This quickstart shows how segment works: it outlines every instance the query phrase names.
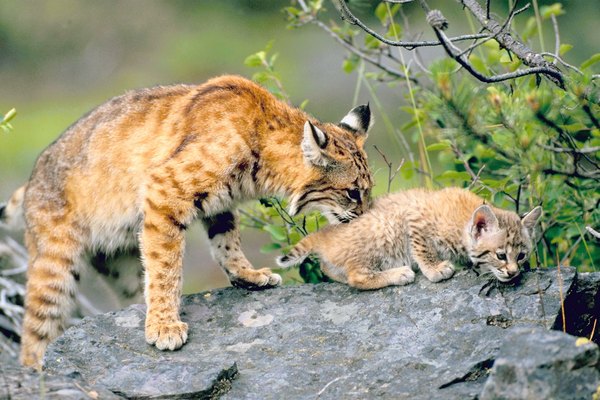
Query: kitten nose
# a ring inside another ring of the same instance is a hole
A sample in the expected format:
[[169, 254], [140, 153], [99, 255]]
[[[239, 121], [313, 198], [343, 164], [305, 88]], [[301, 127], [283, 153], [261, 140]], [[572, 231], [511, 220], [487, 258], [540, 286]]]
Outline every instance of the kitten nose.
[[519, 273], [520, 272], [517, 264], [509, 264], [506, 269], [507, 275], [511, 278], [512, 278], [516, 277]]

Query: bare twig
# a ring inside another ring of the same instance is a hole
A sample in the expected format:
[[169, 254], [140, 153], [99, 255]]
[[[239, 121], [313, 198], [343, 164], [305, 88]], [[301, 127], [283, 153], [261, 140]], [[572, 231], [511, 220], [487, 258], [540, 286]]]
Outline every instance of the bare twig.
[[510, 27], [512, 23], [514, 16], [528, 9], [530, 5], [529, 4], [517, 10], [516, 7], [519, 1], [515, 1], [515, 3], [510, 11], [509, 16], [505, 21], [500, 29], [497, 33], [492, 36], [490, 36], [481, 41], [477, 41], [459, 54], [461, 56], [469, 53], [477, 47], [481, 45], [490, 40], [495, 39], [501, 33], [505, 31], [510, 31]]
[[479, 169], [476, 174], [471, 167], [466, 159], [465, 159], [463, 154], [454, 142], [451, 147], [454, 154], [456, 158], [462, 162], [465, 169], [469, 174], [473, 180], [469, 186], [469, 190], [478, 182], [481, 186], [490, 191], [490, 193], [496, 193], [496, 191], [490, 187], [484, 184], [480, 179], [480, 175], [485, 168], [485, 164]]
[[[369, 56], [365, 53], [361, 51], [343, 39], [332, 30], [324, 23], [316, 19], [313, 19], [310, 21], [326, 32], [332, 37], [346, 49], [352, 53], [356, 55], [367, 62], [377, 67], [388, 74], [402, 79], [406, 79], [405, 74], [395, 69], [389, 67], [384, 64], [379, 60], [375, 58]], [[409, 77], [411, 80], [416, 82], [416, 78]]]
[[389, 161], [385, 154], [375, 145], [373, 145], [373, 146], [377, 152], [381, 155], [388, 169], [388, 174], [387, 193], [389, 193], [391, 189], [391, 184], [400, 170], [404, 164], [404, 159], [401, 160], [397, 168], [393, 172], [392, 169], [393, 165], [391, 161]]
[[[418, 47], [426, 47], [439, 46], [441, 41], [406, 41], [392, 40], [388, 39], [371, 29], [353, 14], [349, 9], [344, 0], [338, 0], [338, 3], [342, 11], [342, 15], [350, 24], [358, 26], [367, 33], [376, 38], [383, 43], [393, 46], [405, 48], [411, 50]], [[469, 34], [450, 38], [446, 38], [449, 42], [454, 42], [477, 39], [488, 37], [490, 35], [484, 34]]]
[[581, 70], [565, 61], [559, 56], [556, 54], [551, 53], [547, 52], [541, 52], [540, 55], [545, 56], [551, 57], [556, 60], [557, 60], [564, 66], [582, 75], [584, 74]]
[[[543, 74], [560, 87], [564, 89], [564, 80], [562, 74], [555, 65], [546, 61], [541, 55], [532, 51], [529, 47], [515, 39], [509, 32], [503, 32], [502, 26], [492, 18], [487, 18], [485, 11], [476, 0], [460, 0], [464, 7], [470, 11], [485, 29], [491, 33], [502, 47], [509, 51], [522, 61], [526, 65], [531, 69], [517, 71], [521, 76], [536, 73]], [[506, 77], [501, 80], [512, 79], [511, 77]], [[499, 80], [492, 80], [497, 82]], [[503, 75], [508, 76], [508, 74]]]
[[555, 53], [554, 51], [555, 57], [553, 64], [555, 65], [557, 60], [559, 56], [560, 44], [560, 38], [559, 29], [556, 17], [554, 14], [551, 14], [551, 19], [555, 36]]
[[580, 178], [600, 180], [600, 171], [589, 172], [583, 171], [578, 171], [576, 168], [572, 171], [565, 171], [557, 170], [552, 168], [548, 168], [541, 171], [547, 175], [561, 175], [567, 177]]

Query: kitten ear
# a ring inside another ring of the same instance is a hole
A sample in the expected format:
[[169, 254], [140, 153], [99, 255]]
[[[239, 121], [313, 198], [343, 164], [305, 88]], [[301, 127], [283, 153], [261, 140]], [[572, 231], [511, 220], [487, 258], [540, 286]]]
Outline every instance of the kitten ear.
[[521, 218], [521, 222], [526, 229], [530, 232], [532, 232], [539, 220], [542, 214], [542, 209], [539, 205], [532, 210], [526, 214]]
[[302, 141], [301, 146], [305, 159], [310, 163], [314, 165], [323, 167], [327, 165], [330, 161], [323, 151], [326, 148], [329, 141], [327, 135], [321, 130], [315, 126], [309, 121], [307, 121], [304, 126], [303, 140]]
[[345, 116], [344, 116], [339, 124], [340, 126], [353, 132], [357, 136], [366, 138], [369, 130], [372, 126], [374, 122], [374, 119], [371, 112], [368, 102], [366, 105], [361, 105], [354, 108]]
[[482, 235], [492, 233], [499, 229], [498, 220], [491, 208], [487, 205], [482, 205], [476, 209], [473, 213], [470, 223], [469, 227], [469, 231], [471, 235], [474, 239], [480, 239]]

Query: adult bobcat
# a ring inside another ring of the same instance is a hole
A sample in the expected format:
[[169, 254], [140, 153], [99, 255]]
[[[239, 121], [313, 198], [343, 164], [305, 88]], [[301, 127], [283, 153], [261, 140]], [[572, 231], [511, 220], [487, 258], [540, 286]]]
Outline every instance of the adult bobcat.
[[499, 281], [508, 282], [519, 274], [519, 265], [526, 261], [533, 247], [533, 231], [543, 210], [538, 206], [521, 218], [516, 213], [485, 205], [483, 199], [464, 189], [447, 188], [436, 191], [417, 189], [407, 190], [376, 199], [371, 209], [360, 217], [345, 225], [327, 227], [304, 238], [286, 255], [278, 258], [278, 265], [285, 267], [299, 263], [312, 252], [321, 258], [321, 268], [330, 278], [363, 289], [375, 289], [390, 285], [406, 285], [416, 278], [411, 266], [416, 265], [430, 281], [436, 282], [452, 277], [456, 263], [471, 264], [493, 274]]
[[290, 198], [290, 213], [318, 209], [333, 222], [345, 222], [364, 212], [369, 202], [372, 180], [363, 147], [372, 119], [368, 105], [354, 108], [338, 125], [318, 122], [300, 110], [290, 107], [253, 82], [234, 76], [222, 76], [199, 86], [179, 85], [138, 90], [113, 98], [77, 121], [40, 155], [25, 190], [23, 205], [26, 223], [25, 241], [30, 255], [22, 342], [21, 361], [24, 365], [39, 367], [48, 343], [62, 333], [74, 294], [81, 260], [98, 251], [109, 252], [139, 245], [145, 270], [145, 294], [147, 309], [145, 332], [147, 342], [161, 349], [177, 349], [187, 341], [187, 326], [179, 317], [185, 228], [194, 218], [200, 218], [208, 231], [213, 257], [226, 271], [234, 284], [255, 287], [275, 286], [281, 282], [281, 277], [266, 268], [255, 270], [241, 251], [237, 218], [233, 210], [239, 202], [273, 194]]

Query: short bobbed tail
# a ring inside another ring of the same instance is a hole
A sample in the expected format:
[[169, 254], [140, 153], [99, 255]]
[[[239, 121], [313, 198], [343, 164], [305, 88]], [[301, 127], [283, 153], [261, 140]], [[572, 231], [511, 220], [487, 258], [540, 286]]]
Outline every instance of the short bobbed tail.
[[276, 262], [280, 267], [284, 268], [288, 268], [297, 265], [301, 264], [310, 254], [313, 248], [313, 236], [308, 236], [296, 244], [288, 253], [277, 258]]

